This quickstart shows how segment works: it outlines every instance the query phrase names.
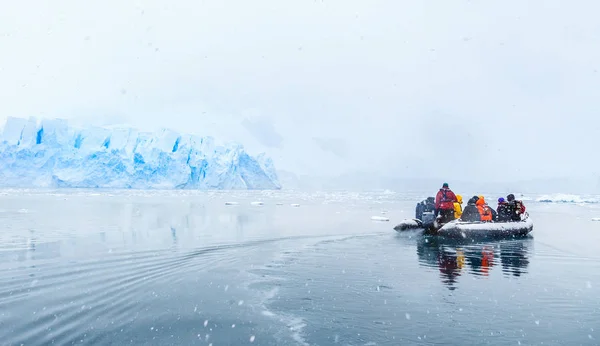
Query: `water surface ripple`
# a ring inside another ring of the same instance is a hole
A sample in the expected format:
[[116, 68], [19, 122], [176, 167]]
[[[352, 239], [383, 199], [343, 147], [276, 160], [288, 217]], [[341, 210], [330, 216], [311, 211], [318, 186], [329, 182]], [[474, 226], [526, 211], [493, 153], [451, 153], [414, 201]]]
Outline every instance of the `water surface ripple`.
[[[596, 253], [600, 237], [600, 223], [590, 221], [597, 209], [592, 205], [560, 205], [528, 201], [527, 207], [535, 222], [533, 236], [516, 240], [476, 242], [450, 242], [409, 232], [399, 234], [392, 230], [395, 223], [412, 215], [414, 202], [422, 196], [384, 192], [294, 194], [286, 192], [168, 192], [4, 190], [0, 195], [0, 345], [96, 344], [109, 345], [442, 345], [600, 345], [600, 256]], [[391, 222], [372, 222], [370, 216], [387, 215]], [[235, 201], [240, 204], [226, 206], [225, 201]]]

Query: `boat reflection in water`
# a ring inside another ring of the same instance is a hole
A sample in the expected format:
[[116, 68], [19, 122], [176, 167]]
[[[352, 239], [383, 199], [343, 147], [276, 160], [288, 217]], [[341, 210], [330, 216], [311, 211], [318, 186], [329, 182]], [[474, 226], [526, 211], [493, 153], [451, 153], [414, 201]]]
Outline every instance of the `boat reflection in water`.
[[460, 276], [468, 273], [477, 276], [488, 276], [494, 267], [499, 267], [505, 276], [520, 276], [526, 272], [529, 261], [528, 257], [532, 241], [532, 237], [498, 242], [474, 243], [466, 243], [441, 241], [433, 237], [422, 236], [417, 242], [417, 252], [420, 264], [427, 267], [438, 267], [442, 281], [451, 290], [456, 289], [456, 284]]

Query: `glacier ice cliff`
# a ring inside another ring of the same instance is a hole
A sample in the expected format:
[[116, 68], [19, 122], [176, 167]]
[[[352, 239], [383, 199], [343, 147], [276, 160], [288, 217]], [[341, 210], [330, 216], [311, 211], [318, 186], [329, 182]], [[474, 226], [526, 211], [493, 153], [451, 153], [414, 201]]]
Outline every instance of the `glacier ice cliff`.
[[95, 127], [78, 129], [71, 126], [63, 119], [29, 119], [9, 117], [6, 122], [0, 140], [0, 187], [47, 187], [163, 189], [281, 189], [273, 162], [264, 153], [253, 157], [246, 153], [242, 145], [235, 143], [222, 146], [216, 145], [213, 138], [182, 134], [166, 129], [151, 133], [142, 132], [130, 127]]

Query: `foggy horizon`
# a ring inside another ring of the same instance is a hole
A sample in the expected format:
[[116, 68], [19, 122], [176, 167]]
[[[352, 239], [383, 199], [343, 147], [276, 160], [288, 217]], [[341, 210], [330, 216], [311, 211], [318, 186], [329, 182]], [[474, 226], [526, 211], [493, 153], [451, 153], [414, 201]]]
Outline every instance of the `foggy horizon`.
[[0, 55], [0, 92], [5, 96], [0, 104], [0, 124], [10, 117], [64, 118], [76, 123], [101, 125], [125, 123], [145, 131], [163, 128], [215, 138], [218, 143], [234, 141], [243, 145], [252, 156], [264, 152], [274, 160], [276, 170], [317, 177], [371, 174], [375, 177], [440, 179], [434, 190], [444, 181], [486, 183], [568, 178], [597, 189], [600, 165], [594, 158], [600, 121], [595, 114], [600, 105], [594, 94], [600, 83], [598, 73], [600, 24], [595, 21], [592, 1], [581, 7], [554, 1], [479, 3], [464, 1], [427, 6], [422, 3], [335, 1], [286, 4], [271, 0], [254, 2], [183, 2], [166, 4], [156, 1], [125, 3], [114, 1], [83, 3], [68, 1], [31, 7], [24, 3], [9, 3], [0, 15], [0, 43], [7, 54]]

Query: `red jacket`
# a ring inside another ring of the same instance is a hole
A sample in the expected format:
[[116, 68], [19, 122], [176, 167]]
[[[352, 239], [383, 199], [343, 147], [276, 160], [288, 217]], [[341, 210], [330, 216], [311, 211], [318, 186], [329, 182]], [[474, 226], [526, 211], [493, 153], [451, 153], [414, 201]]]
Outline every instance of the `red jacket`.
[[441, 188], [438, 192], [436, 196], [435, 203], [435, 208], [437, 209], [441, 209], [446, 210], [450, 209], [454, 210], [454, 202], [458, 202], [456, 196], [450, 189], [446, 188]]
[[519, 208], [519, 212], [522, 214], [524, 214], [526, 210], [526, 208], [523, 203], [523, 202], [519, 200], [515, 200], [516, 204]]

